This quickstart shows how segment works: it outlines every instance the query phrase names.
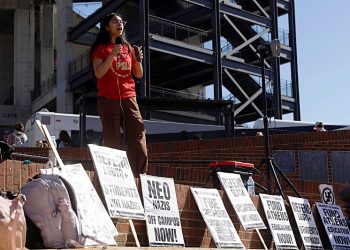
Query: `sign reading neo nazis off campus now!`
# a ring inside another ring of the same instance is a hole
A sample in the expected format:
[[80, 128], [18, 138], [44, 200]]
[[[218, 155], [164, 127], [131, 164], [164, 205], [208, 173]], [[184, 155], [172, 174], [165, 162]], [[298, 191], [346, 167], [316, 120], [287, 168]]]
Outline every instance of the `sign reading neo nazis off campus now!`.
[[144, 219], [144, 211], [131, 168], [125, 151], [89, 144], [89, 147], [104, 196], [107, 206], [109, 214], [112, 218], [139, 219]]
[[287, 212], [285, 208], [283, 198], [280, 196], [275, 195], [259, 194], [269, 226], [277, 250], [282, 249], [292, 249], [298, 250], [298, 248], [294, 236], [289, 220]]
[[350, 249], [350, 233], [348, 225], [340, 207], [336, 205], [332, 205], [316, 202], [316, 206], [325, 229], [333, 249]]
[[172, 178], [167, 178], [144, 175], [140, 175], [146, 218], [147, 232], [150, 246], [185, 246], [184, 242], [177, 202], [174, 182]]
[[191, 188], [191, 192], [206, 224], [215, 243], [217, 247], [222, 248], [228, 248], [245, 249], [233, 224], [225, 208], [221, 198], [217, 189], [197, 188]]

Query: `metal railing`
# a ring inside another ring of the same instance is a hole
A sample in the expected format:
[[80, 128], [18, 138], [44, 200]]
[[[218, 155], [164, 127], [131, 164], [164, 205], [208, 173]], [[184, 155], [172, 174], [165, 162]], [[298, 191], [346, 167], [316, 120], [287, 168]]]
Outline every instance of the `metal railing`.
[[288, 46], [289, 46], [289, 31], [284, 29], [279, 29], [278, 32], [278, 39], [279, 39], [281, 44]]
[[70, 62], [69, 63], [69, 79], [71, 79], [77, 74], [88, 67], [90, 67], [90, 50], [88, 50], [86, 51], [74, 59]]
[[[290, 80], [282, 79], [280, 80], [281, 90], [281, 94], [282, 96], [293, 97], [293, 84]], [[266, 79], [266, 85], [267, 93], [273, 94], [273, 84], [271, 81], [271, 79]], [[261, 86], [262, 84], [262, 77], [260, 76], [252, 76], [254, 75], [250, 76]]]
[[35, 90], [32, 90], [31, 93], [31, 100], [33, 101], [40, 97], [40, 96], [44, 95], [54, 88], [57, 84], [56, 77], [56, 72], [55, 72], [53, 73], [52, 73], [50, 77], [49, 77], [41, 83], [40, 88], [35, 88]]
[[233, 0], [225, 0], [225, 1], [233, 4], [237, 4], [237, 1]]
[[199, 47], [204, 48], [204, 40], [203, 38], [208, 36], [208, 32], [194, 27], [189, 26], [169, 20], [162, 18], [150, 15], [150, 33], [156, 35], [157, 35], [175, 40], [183, 42], [187, 44]]
[[292, 81], [286, 80], [281, 80], [281, 95], [284, 96], [290, 97], [294, 97], [293, 94], [293, 85]]
[[[281, 44], [288, 46], [289, 46], [289, 31], [285, 29], [278, 29], [278, 39], [279, 39]], [[252, 25], [251, 28], [257, 33], [259, 33], [265, 30], [267, 28], [257, 25]], [[271, 32], [268, 32], [268, 33], [262, 36], [262, 38], [266, 41], [271, 41]]]
[[175, 98], [182, 99], [180, 98], [191, 99], [205, 99], [202, 95], [198, 95], [190, 93], [183, 91], [179, 91], [171, 89], [153, 86], [152, 88], [151, 86], [151, 95], [153, 96], [162, 97]]

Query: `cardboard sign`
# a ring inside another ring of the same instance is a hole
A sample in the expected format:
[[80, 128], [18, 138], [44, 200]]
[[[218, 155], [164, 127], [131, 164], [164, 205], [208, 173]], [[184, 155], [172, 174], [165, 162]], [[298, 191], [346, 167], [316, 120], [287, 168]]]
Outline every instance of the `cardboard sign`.
[[309, 202], [307, 199], [300, 198], [288, 196], [289, 201], [292, 209], [295, 220], [305, 248], [306, 250], [311, 249], [323, 249], [322, 243], [318, 232]]
[[316, 202], [316, 206], [325, 229], [333, 249], [350, 249], [350, 234], [348, 225], [340, 207], [336, 205], [330, 205], [322, 203]]
[[319, 189], [321, 197], [321, 201], [324, 203], [331, 205], [335, 205], [335, 196], [334, 194], [332, 185], [324, 184], [320, 184], [319, 187]]
[[240, 222], [245, 230], [250, 229], [267, 229], [262, 219], [252, 201], [247, 191], [239, 174], [230, 173], [218, 172], [218, 176], [223, 187], [237, 215]]
[[269, 226], [271, 232], [275, 243], [276, 249], [293, 249], [298, 250], [298, 249], [292, 229], [289, 222], [288, 215], [285, 208], [283, 198], [280, 196], [263, 194], [259, 194], [264, 210]]
[[93, 159], [94, 164], [100, 183], [108, 209], [109, 215], [113, 218], [140, 219], [145, 219], [144, 213], [144, 209], [141, 202], [140, 196], [137, 189], [132, 171], [125, 151], [89, 144], [88, 146]]
[[140, 175], [146, 218], [146, 223], [149, 242], [150, 246], [185, 246], [181, 225], [174, 182], [172, 178], [167, 178], [144, 175]]
[[217, 189], [191, 188], [192, 194], [201, 213], [204, 220], [217, 247], [222, 248], [228, 248], [245, 249], [229, 216], [225, 208]]
[[81, 164], [76, 164], [72, 165], [67, 165], [61, 166], [60, 174], [70, 183], [75, 193], [77, 200], [77, 205], [78, 215], [81, 221], [82, 235], [88, 239], [83, 245], [96, 245], [96, 242], [100, 244], [116, 245], [114, 238], [118, 233], [95, 189], [84, 169]]

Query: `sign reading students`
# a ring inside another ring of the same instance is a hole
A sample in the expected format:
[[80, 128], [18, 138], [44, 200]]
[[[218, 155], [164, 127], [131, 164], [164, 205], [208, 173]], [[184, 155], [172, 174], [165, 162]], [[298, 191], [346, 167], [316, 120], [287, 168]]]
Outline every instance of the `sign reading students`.
[[222, 248], [228, 248], [245, 249], [229, 216], [225, 208], [217, 189], [191, 188], [192, 195], [193, 195], [197, 205], [208, 228], [212, 236], [217, 247]]
[[307, 199], [299, 198], [288, 196], [289, 201], [293, 212], [294, 217], [298, 227], [299, 232], [301, 236], [304, 246], [305, 250], [312, 249], [318, 250], [319, 249], [323, 249], [322, 243], [318, 232], [309, 202]]
[[185, 246], [181, 227], [181, 223], [179, 213], [174, 182], [172, 178], [167, 178], [144, 175], [140, 175], [146, 218], [147, 216], [146, 223], [149, 242], [150, 246]]
[[316, 202], [316, 206], [325, 229], [333, 249], [350, 249], [350, 234], [348, 225], [340, 207], [336, 205], [332, 205]]
[[113, 218], [140, 219], [144, 219], [144, 211], [131, 168], [125, 151], [89, 144], [89, 147], [104, 196], [110, 216]]
[[240, 222], [245, 230], [250, 229], [267, 229], [262, 219], [252, 201], [245, 187], [239, 174], [230, 173], [218, 172], [218, 176], [223, 187], [238, 217]]
[[292, 229], [290, 225], [287, 213], [284, 204], [283, 198], [280, 196], [263, 194], [259, 194], [269, 226], [271, 232], [275, 243], [276, 249], [293, 249], [297, 250], [298, 248], [294, 236]]
[[73, 189], [76, 197], [76, 202], [78, 213], [78, 217], [80, 218], [83, 237], [86, 237], [84, 245], [96, 245], [96, 242], [111, 245], [117, 245], [113, 237], [117, 235], [117, 231], [114, 225], [100, 199], [86, 172], [81, 164], [75, 164], [73, 165], [67, 165], [61, 166], [61, 171], [57, 173], [61, 175], [69, 182]]

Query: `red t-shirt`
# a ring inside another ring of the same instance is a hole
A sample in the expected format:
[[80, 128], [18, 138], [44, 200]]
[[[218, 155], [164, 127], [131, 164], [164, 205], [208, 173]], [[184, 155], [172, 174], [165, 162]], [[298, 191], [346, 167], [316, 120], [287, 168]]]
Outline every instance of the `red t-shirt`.
[[[131, 49], [128, 45], [123, 44], [122, 51], [118, 59], [115, 57], [110, 68], [108, 69], [107, 73], [98, 80], [97, 84], [98, 92], [98, 96], [105, 97], [111, 99], [117, 100], [121, 99], [124, 100], [136, 96], [135, 87], [135, 83], [132, 76], [132, 65], [137, 62], [134, 55], [131, 51], [132, 47]], [[105, 61], [108, 56], [112, 51], [116, 43], [110, 43], [108, 44], [100, 44], [95, 50], [92, 55], [92, 60], [98, 58]], [[117, 66], [117, 59], [118, 61], [118, 69]], [[117, 87], [119, 82], [119, 88]]]

